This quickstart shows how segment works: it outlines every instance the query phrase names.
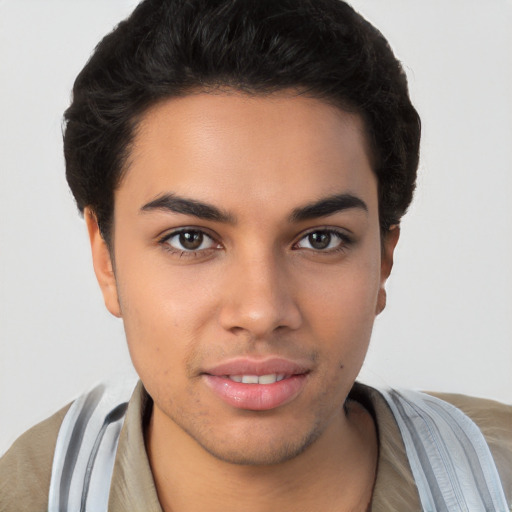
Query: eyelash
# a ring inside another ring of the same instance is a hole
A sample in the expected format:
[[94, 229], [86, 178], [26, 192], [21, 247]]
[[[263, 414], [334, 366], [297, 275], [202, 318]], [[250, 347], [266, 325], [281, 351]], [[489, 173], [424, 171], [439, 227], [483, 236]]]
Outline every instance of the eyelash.
[[[318, 227], [308, 231], [308, 232], [302, 234], [299, 240], [294, 244], [294, 248], [298, 246], [298, 244], [313, 234], [322, 234], [337, 238], [339, 242], [337, 246], [329, 249], [302, 248], [303, 249], [324, 255], [330, 255], [345, 252], [355, 241], [348, 235], [344, 231], [332, 228], [318, 228]], [[296, 250], [300, 250], [299, 246]], [[333, 240], [329, 240], [330, 243]]]
[[[180, 257], [197, 257], [202, 254], [206, 256], [213, 251], [218, 250], [221, 245], [213, 236], [209, 234], [202, 228], [184, 227], [166, 234], [158, 240], [158, 244], [165, 250]], [[331, 228], [315, 228], [302, 234], [297, 242], [293, 243], [292, 250], [300, 250], [299, 244], [313, 234], [322, 234], [336, 237], [339, 241], [338, 246], [332, 248], [322, 249], [308, 248], [306, 247], [301, 249], [314, 252], [318, 254], [329, 255], [346, 251], [351, 244], [355, 241], [343, 231]], [[179, 249], [170, 245], [169, 240], [186, 233], [195, 233], [200, 235], [209, 239], [213, 245], [217, 245], [217, 247], [210, 247], [195, 250]]]
[[218, 250], [218, 247], [211, 247], [195, 250], [179, 249], [170, 245], [169, 241], [174, 238], [186, 233], [196, 233], [211, 240], [211, 244], [220, 246], [220, 243], [216, 241], [216, 239], [201, 228], [188, 227], [184, 227], [166, 234], [158, 240], [158, 244], [162, 246], [163, 249], [173, 254], [179, 255], [179, 257], [196, 257], [200, 255], [206, 255], [215, 250]]

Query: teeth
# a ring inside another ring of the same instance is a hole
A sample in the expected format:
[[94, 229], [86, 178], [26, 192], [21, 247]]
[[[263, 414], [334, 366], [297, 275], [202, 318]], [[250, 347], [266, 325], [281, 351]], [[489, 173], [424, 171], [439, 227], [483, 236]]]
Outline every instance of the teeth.
[[266, 375], [259, 376], [253, 375], [232, 375], [228, 376], [232, 381], [240, 383], [249, 384], [272, 384], [280, 381], [285, 378], [285, 374], [270, 374]]
[[247, 384], [258, 384], [259, 382], [259, 377], [255, 375], [244, 375], [242, 378], [242, 383]]
[[275, 383], [277, 379], [277, 375], [275, 374], [271, 374], [269, 375], [264, 375], [259, 377], [259, 384], [270, 384]]

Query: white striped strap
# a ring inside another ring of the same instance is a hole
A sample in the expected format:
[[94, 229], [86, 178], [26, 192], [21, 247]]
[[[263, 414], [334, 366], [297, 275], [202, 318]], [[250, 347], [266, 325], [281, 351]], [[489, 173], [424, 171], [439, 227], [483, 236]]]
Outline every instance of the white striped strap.
[[60, 428], [55, 449], [49, 495], [49, 512], [99, 512], [107, 510], [111, 479], [119, 437], [128, 403], [136, 382], [131, 379], [123, 382], [99, 385], [91, 391], [77, 399], [70, 407]]
[[379, 390], [386, 400], [392, 410], [402, 435], [410, 465], [418, 489], [423, 510], [429, 512], [509, 512], [504, 492], [492, 455], [481, 431], [472, 420], [456, 407], [435, 397], [408, 390]]
[[[410, 465], [418, 490], [423, 509], [428, 512], [509, 512], [505, 497], [495, 464], [484, 437], [472, 420], [454, 406], [429, 395], [411, 391], [379, 390], [392, 410], [402, 435]], [[53, 463], [48, 512], [102, 512], [107, 510], [111, 478], [119, 436], [128, 402], [134, 387], [134, 381], [119, 384], [101, 385], [74, 402], [67, 413], [59, 432]]]

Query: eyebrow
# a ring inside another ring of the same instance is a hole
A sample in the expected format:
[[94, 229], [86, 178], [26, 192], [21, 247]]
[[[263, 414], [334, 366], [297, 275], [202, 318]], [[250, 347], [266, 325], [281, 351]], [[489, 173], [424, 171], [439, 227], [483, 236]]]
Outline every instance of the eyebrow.
[[193, 216], [202, 219], [214, 221], [218, 222], [234, 224], [235, 220], [231, 214], [227, 213], [212, 205], [196, 200], [179, 197], [174, 194], [164, 194], [142, 206], [141, 211], [146, 212], [155, 210], [168, 211]]
[[[157, 210], [189, 215], [202, 219], [224, 223], [235, 224], [236, 220], [233, 215], [207, 203], [196, 200], [184, 198], [171, 193], [167, 193], [160, 196], [141, 207], [142, 212], [154, 211]], [[293, 210], [289, 218], [290, 223], [303, 221], [331, 215], [349, 209], [356, 208], [368, 213], [368, 208], [365, 202], [359, 198], [351, 194], [339, 194], [324, 198]]]
[[361, 199], [351, 194], [339, 194], [320, 199], [305, 206], [294, 209], [290, 217], [290, 222], [298, 222], [331, 215], [348, 209], [360, 209], [367, 213], [368, 212], [368, 208], [365, 202]]

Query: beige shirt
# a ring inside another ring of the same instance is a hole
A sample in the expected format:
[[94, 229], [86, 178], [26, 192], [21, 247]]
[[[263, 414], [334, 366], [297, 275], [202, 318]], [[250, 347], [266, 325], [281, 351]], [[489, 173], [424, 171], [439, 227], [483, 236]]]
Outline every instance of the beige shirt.
[[[46, 511], [53, 453], [60, 425], [69, 405], [53, 416], [32, 428], [20, 437], [0, 460], [0, 512]], [[376, 512], [408, 512], [421, 511], [418, 494], [397, 425], [385, 401], [378, 392], [366, 386], [356, 384], [350, 396], [369, 410], [374, 417], [378, 428], [379, 442], [379, 461], [371, 511]], [[109, 512], [141, 511], [148, 512], [162, 512], [158, 499], [144, 443], [143, 430], [143, 419], [151, 403], [141, 383], [139, 383], [130, 401], [117, 452], [111, 486], [109, 502]], [[497, 402], [458, 395], [437, 394], [437, 396], [453, 404], [473, 419], [483, 432], [493, 454], [509, 505], [512, 504], [512, 407]]]

